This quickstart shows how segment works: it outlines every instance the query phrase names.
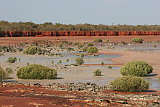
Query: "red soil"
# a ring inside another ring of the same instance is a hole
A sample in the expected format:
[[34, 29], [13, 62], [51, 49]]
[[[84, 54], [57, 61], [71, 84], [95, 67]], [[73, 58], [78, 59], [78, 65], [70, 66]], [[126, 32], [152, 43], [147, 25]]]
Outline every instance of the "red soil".
[[[0, 45], [16, 44], [21, 43], [27, 42], [30, 43], [34, 41], [43, 40], [49, 40], [54, 42], [57, 41], [65, 41], [80, 42], [91, 42], [95, 39], [93, 38], [100, 38], [104, 40], [105, 41], [107, 40], [115, 42], [123, 41], [127, 41], [130, 42], [132, 38], [137, 37], [135, 36], [93, 36], [89, 37], [83, 36], [71, 36], [73, 37], [65, 36], [61, 36], [59, 37], [1, 37], [0, 40]], [[160, 36], [136, 36], [142, 38], [145, 40], [143, 41], [160, 41]]]

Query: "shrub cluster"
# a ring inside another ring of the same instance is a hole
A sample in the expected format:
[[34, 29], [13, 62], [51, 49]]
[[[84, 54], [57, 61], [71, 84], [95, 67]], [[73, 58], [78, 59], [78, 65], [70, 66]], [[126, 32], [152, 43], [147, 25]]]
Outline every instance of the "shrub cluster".
[[15, 57], [9, 57], [7, 61], [7, 62], [11, 63], [15, 63], [17, 60], [17, 58]]
[[101, 76], [101, 72], [100, 69], [98, 69], [93, 72], [94, 76]]
[[23, 51], [24, 54], [28, 54], [33, 55], [39, 52], [40, 50], [41, 49], [35, 46], [32, 46], [27, 48]]
[[141, 38], [136, 38], [138, 37], [134, 38], [133, 37], [132, 42], [139, 43], [143, 43], [143, 39]]
[[25, 79], [52, 79], [56, 77], [57, 75], [57, 71], [54, 69], [48, 68], [48, 67], [36, 64], [32, 64], [34, 65], [28, 65], [19, 69], [17, 73], [18, 78]]
[[102, 39], [98, 38], [94, 39], [94, 42], [102, 42]]
[[87, 52], [88, 46], [84, 47], [82, 51], [85, 52]]
[[94, 46], [93, 43], [90, 43], [86, 46]]
[[8, 77], [8, 73], [6, 72], [5, 71], [0, 65], [0, 81], [2, 81], [2, 80], [7, 78]]
[[120, 71], [122, 75], [129, 76], [145, 76], [151, 73], [152, 73], [153, 69], [152, 66], [143, 61], [136, 60], [132, 60], [134, 61], [131, 61], [123, 65], [125, 66], [121, 67]]
[[14, 73], [13, 72], [12, 68], [7, 67], [5, 70], [8, 74]]
[[121, 77], [112, 81], [110, 84], [110, 88], [114, 90], [128, 92], [139, 92], [144, 91], [149, 89], [149, 83], [142, 79], [143, 78], [132, 76], [128, 76], [124, 77]]
[[98, 49], [95, 47], [88, 47], [87, 49], [87, 53], [98, 53]]
[[79, 57], [75, 59], [76, 64], [79, 65], [85, 64], [84, 63], [84, 62], [83, 58], [79, 58]]

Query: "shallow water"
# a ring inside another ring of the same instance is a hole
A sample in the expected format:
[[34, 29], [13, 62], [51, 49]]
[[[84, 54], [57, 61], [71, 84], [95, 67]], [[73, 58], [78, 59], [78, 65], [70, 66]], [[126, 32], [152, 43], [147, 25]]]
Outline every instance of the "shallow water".
[[[69, 53], [61, 53], [65, 56], [63, 57], [57, 57], [41, 56], [25, 55], [21, 56], [17, 54], [12, 54], [12, 56], [10, 55], [0, 56], [1, 63], [2, 62], [6, 62], [9, 57], [18, 57], [16, 58], [21, 60], [19, 61], [22, 63], [39, 64], [46, 65], [50, 65], [52, 62], [53, 60], [55, 64], [59, 61], [61, 60], [62, 62], [62, 64], [74, 64], [75, 62], [75, 58], [79, 57], [80, 56], [72, 55]], [[101, 64], [101, 62], [104, 62], [104, 64], [111, 64], [115, 63], [111, 60], [113, 58], [120, 57], [120, 55], [109, 55], [101, 54], [98, 56], [86, 56], [82, 59], [84, 59], [84, 63], [87, 64]], [[69, 61], [68, 62], [65, 60], [69, 59]]]
[[[19, 58], [21, 63], [40, 64], [48, 66], [52, 64], [51, 63], [53, 60], [55, 64], [56, 63], [60, 60], [62, 60], [62, 64], [71, 64], [75, 63], [75, 58], [79, 57], [75, 55], [71, 55], [70, 53], [61, 53], [65, 56], [63, 57], [57, 57], [41, 56], [26, 55], [22, 55], [14, 54], [10, 55], [0, 56], [0, 61], [2, 62], [6, 62], [9, 57], [17, 57], [18, 60]], [[104, 64], [114, 64], [114, 61], [113, 63], [112, 58], [120, 57], [122, 55], [109, 55], [101, 54], [98, 56], [84, 56], [85, 64], [101, 64], [101, 62], [104, 62]], [[91, 82], [95, 83], [99, 85], [105, 85], [110, 83], [110, 81], [111, 81], [117, 78], [118, 77], [104, 77], [106, 78], [99, 76], [101, 77], [95, 77], [94, 80], [90, 78], [88, 78], [84, 80], [78, 80], [74, 82]], [[150, 89], [155, 89], [160, 90], [160, 80], [154, 78], [146, 79], [151, 85], [150, 84]], [[88, 67], [93, 67], [98, 69], [102, 69], [107, 68], [108, 70], [108, 67], [106, 66], [90, 66]], [[115, 70], [119, 69], [119, 67], [112, 67], [113, 70]], [[60, 71], [59, 75], [63, 75], [65, 73], [61, 72]], [[92, 71], [83, 71], [86, 72], [94, 72]], [[66, 62], [67, 59], [69, 59], [69, 62]], [[65, 82], [67, 82], [66, 80]]]

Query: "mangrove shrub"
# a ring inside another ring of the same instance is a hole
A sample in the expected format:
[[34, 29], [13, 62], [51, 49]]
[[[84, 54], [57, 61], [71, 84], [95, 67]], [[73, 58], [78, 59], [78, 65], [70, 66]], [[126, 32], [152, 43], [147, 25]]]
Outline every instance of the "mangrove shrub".
[[17, 60], [17, 58], [15, 57], [9, 57], [7, 61], [7, 62], [11, 63], [15, 63]]
[[144, 76], [145, 76], [151, 73], [152, 73], [153, 69], [152, 66], [143, 61], [136, 60], [132, 60], [134, 61], [131, 61], [123, 65], [125, 66], [121, 67], [120, 71], [122, 75], [129, 76], [141, 76], [139, 77]]
[[142, 38], [134, 37], [136, 38], [132, 38], [132, 42], [138, 43], [142, 43], [143, 41], [143, 39]]
[[19, 69], [17, 73], [18, 78], [25, 79], [52, 79], [56, 77], [57, 75], [57, 71], [54, 69], [48, 68], [48, 67], [36, 64], [32, 64], [34, 65], [28, 65]]
[[144, 91], [149, 89], [149, 83], [147, 82], [143, 79], [139, 77], [133, 76], [124, 76], [126, 77], [121, 77], [112, 81], [110, 84], [110, 88], [114, 90], [126, 92], [139, 92]]
[[6, 72], [5, 71], [0, 65], [0, 81], [2, 81], [2, 80], [7, 78], [8, 77], [8, 73]]
[[83, 58], [79, 58], [79, 57], [75, 59], [76, 64], [79, 65], [85, 64], [84, 63], [84, 62]]
[[24, 54], [28, 54], [33, 55], [39, 52], [40, 50], [41, 49], [35, 46], [32, 46], [27, 48], [23, 51]]
[[98, 49], [95, 47], [88, 47], [87, 49], [87, 53], [98, 53]]

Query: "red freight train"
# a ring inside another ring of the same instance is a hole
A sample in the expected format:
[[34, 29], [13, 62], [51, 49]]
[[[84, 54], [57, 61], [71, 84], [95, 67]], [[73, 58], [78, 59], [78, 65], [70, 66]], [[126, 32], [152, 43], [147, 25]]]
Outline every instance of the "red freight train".
[[37, 36], [37, 37], [40, 36], [132, 36], [147, 35], [160, 35], [160, 31], [12, 31], [14, 32], [8, 31], [0, 31], [0, 37], [22, 37]]

